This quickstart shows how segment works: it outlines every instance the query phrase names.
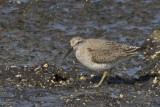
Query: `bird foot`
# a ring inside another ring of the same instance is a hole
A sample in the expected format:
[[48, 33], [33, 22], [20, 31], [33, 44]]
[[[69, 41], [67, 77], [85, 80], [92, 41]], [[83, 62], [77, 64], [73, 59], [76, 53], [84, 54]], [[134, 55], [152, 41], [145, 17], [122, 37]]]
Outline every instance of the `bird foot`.
[[96, 88], [99, 87], [101, 84], [97, 84], [92, 87]]

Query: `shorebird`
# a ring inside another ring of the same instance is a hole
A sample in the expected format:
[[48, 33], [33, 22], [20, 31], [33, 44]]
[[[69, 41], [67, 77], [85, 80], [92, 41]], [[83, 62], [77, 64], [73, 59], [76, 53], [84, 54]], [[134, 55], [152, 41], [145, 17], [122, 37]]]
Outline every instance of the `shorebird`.
[[[122, 62], [128, 58], [136, 54], [141, 49], [140, 47], [130, 46], [123, 44], [117, 43], [115, 42], [102, 39], [84, 39], [80, 37], [74, 37], [70, 40], [71, 48], [67, 53], [64, 58], [65, 59], [68, 55], [68, 54], [72, 52], [72, 50], [75, 50], [75, 53], [76, 57], [79, 61], [81, 63], [88, 68], [92, 70], [100, 72], [104, 71], [103, 75], [99, 83], [93, 86], [95, 87], [99, 87], [102, 83], [106, 76], [108, 76], [107, 81], [109, 80], [111, 69], [118, 64]], [[107, 75], [107, 71], [108, 69], [108, 73]]]

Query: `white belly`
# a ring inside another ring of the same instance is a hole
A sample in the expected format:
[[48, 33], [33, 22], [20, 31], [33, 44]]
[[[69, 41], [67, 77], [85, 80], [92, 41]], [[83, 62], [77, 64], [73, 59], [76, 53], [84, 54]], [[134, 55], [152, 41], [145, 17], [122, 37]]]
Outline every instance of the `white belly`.
[[88, 52], [84, 52], [82, 53], [78, 51], [76, 51], [76, 57], [83, 65], [92, 70], [97, 71], [103, 71], [111, 68], [114, 66], [111, 64], [105, 64], [95, 63], [91, 60], [91, 56], [88, 54], [86, 53]]

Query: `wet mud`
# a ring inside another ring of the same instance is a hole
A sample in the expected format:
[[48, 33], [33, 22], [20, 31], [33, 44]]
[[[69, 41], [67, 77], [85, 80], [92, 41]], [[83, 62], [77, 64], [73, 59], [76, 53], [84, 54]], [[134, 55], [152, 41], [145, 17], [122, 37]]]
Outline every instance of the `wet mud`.
[[[160, 39], [160, 31], [154, 31], [153, 33], [144, 44], [147, 47], [144, 52], [146, 55], [146, 61], [150, 63], [146, 68], [142, 70], [137, 72], [138, 78], [130, 77], [121, 77], [116, 75], [112, 75], [108, 82], [105, 81], [101, 87], [95, 88], [92, 86], [100, 80], [101, 75], [97, 76], [94, 72], [90, 72], [86, 74], [80, 74], [77, 69], [73, 68], [67, 71], [55, 65], [50, 65], [46, 64], [35, 66], [28, 67], [26, 66], [20, 66], [0, 67], [0, 74], [1, 96], [1, 106], [23, 106], [27, 103], [31, 104], [27, 106], [30, 106], [73, 106], [105, 106], [103, 107], [112, 106], [156, 106], [160, 105], [160, 101], [159, 97], [160, 93], [160, 66], [159, 62], [160, 56], [159, 52], [160, 48], [158, 48]], [[153, 48], [155, 48], [151, 51], [148, 51]], [[6, 92], [9, 90], [9, 93]]]
[[[0, 106], [9, 107], [57, 107], [62, 106], [66, 107], [85, 106], [97, 107], [120, 106], [129, 106], [133, 107], [150, 106], [160, 106], [160, 61], [160, 30], [160, 16], [159, 12], [160, 8], [160, 1], [156, 0], [152, 1], [140, 0], [86, 0], [82, 1], [78, 0], [9, 0], [1, 0], [0, 3]], [[112, 72], [111, 77], [108, 82], [105, 80], [101, 87], [93, 88], [93, 85], [99, 82], [103, 73], [100, 73], [89, 70], [77, 61], [73, 53], [63, 60], [64, 55], [70, 47], [69, 40], [75, 36], [80, 36], [84, 38], [94, 38], [105, 39], [133, 46], [141, 46], [146, 48], [143, 52], [139, 53], [127, 61], [115, 67]]]
[[[25, 67], [15, 67], [17, 66], [9, 67], [1, 67], [0, 79], [1, 91], [0, 90], [1, 96], [1, 106], [25, 106], [26, 102], [27, 104], [31, 104], [27, 106], [86, 106], [130, 106], [128, 105], [137, 106], [157, 106], [160, 104], [159, 102], [160, 78], [160, 74], [158, 74], [158, 71], [151, 72], [150, 70], [146, 71], [140, 71], [144, 74], [138, 74], [139, 78], [134, 78], [120, 77], [113, 74], [107, 83], [105, 80], [101, 87], [95, 88], [92, 86], [100, 80], [101, 75], [92, 77], [90, 73], [86, 75], [81, 75], [73, 69], [72, 71], [68, 72], [57, 67], [49, 65], [49, 66], [44, 68], [42, 64], [41, 66]], [[85, 78], [86, 79], [82, 79], [82, 77]]]

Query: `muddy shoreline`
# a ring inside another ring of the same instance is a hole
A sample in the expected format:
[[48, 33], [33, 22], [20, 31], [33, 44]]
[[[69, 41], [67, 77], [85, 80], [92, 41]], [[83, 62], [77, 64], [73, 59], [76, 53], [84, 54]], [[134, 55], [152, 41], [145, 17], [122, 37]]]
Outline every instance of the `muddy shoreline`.
[[[66, 106], [70, 107], [81, 106], [114, 106], [129, 106], [133, 107], [138, 106], [160, 106], [160, 99], [159, 95], [160, 85], [159, 69], [160, 70], [159, 53], [160, 39], [154, 39], [160, 37], [159, 29], [160, 27], [160, 16], [159, 12], [160, 8], [160, 1], [156, 0], [152, 1], [147, 0], [126, 0], [86, 0], [82, 1], [78, 0], [9, 0], [1, 0], [0, 3], [0, 106], [15, 107], [39, 107]], [[74, 54], [69, 55], [67, 59], [63, 60], [64, 55], [70, 47], [69, 42], [70, 39], [76, 36], [80, 36], [84, 38], [89, 38], [104, 39], [133, 46], [147, 46], [147, 50], [136, 55], [132, 58], [120, 65], [118, 65], [113, 69], [111, 77], [108, 83], [105, 80], [101, 87], [97, 88], [91, 87], [95, 84], [98, 83], [101, 78], [102, 73], [90, 71], [77, 61]]]
[[[92, 86], [97, 83], [100, 79], [102, 75], [91, 77], [90, 74], [86, 75], [79, 75], [79, 72], [74, 71], [67, 72], [55, 66], [50, 65], [46, 68], [42, 66], [26, 67], [1, 67], [0, 80], [1, 88], [8, 89], [6, 88], [12, 87], [14, 90], [14, 97], [8, 99], [14, 101], [18, 106], [18, 102], [13, 100], [15, 97], [23, 101], [27, 101], [32, 102], [31, 99], [35, 99], [42, 98], [49, 94], [54, 95], [58, 91], [56, 101], [57, 106], [92, 106], [96, 104], [96, 106], [102, 105], [103, 106], [126, 106], [133, 105], [140, 106], [144, 105], [149, 106], [159, 105], [159, 98], [160, 92], [159, 94], [160, 84], [160, 76], [157, 72], [153, 73], [146, 71], [145, 74], [142, 70], [143, 75], [139, 75], [139, 78], [125, 78], [114, 75], [111, 77], [108, 83], [104, 81], [103, 85], [98, 88], [93, 88]], [[45, 102], [41, 101], [33, 101], [32, 105], [41, 105], [45, 104], [51, 100]], [[32, 92], [28, 92], [32, 95], [28, 95], [24, 94], [29, 90]], [[7, 97], [3, 97], [3, 100], [7, 100]], [[82, 76], [87, 79], [81, 79]], [[1, 91], [2, 94], [5, 90]], [[33, 92], [30, 90], [34, 90]], [[2, 103], [1, 104], [3, 107]]]

